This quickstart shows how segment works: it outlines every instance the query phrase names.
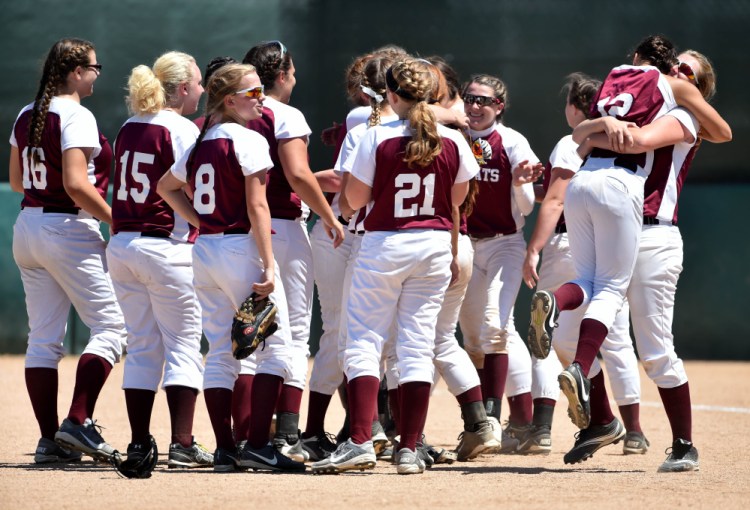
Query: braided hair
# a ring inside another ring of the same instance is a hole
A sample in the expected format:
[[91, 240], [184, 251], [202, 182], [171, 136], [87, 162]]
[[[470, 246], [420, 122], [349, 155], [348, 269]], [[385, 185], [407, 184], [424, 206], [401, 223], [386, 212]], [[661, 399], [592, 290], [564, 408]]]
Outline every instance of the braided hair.
[[410, 168], [414, 164], [423, 167], [427, 166], [442, 152], [442, 139], [438, 133], [436, 117], [427, 104], [435, 87], [435, 78], [427, 65], [422, 61], [415, 59], [407, 59], [396, 63], [386, 72], [386, 83], [389, 90], [408, 102], [414, 102], [408, 113], [408, 118], [412, 132], [412, 139], [407, 143], [404, 160]]
[[255, 46], [248, 51], [243, 59], [242, 63], [253, 65], [256, 69], [262, 84], [267, 91], [273, 90], [277, 77], [282, 73], [286, 73], [290, 70], [292, 63], [291, 55], [283, 44], [278, 41], [272, 41], [270, 42], [265, 42]]
[[29, 124], [29, 147], [28, 156], [30, 164], [41, 164], [41, 158], [38, 151], [40, 147], [47, 116], [52, 99], [65, 84], [69, 73], [73, 71], [79, 66], [84, 66], [90, 63], [89, 52], [95, 49], [94, 45], [90, 42], [82, 39], [66, 38], [56, 42], [49, 51], [45, 61], [42, 74], [32, 110], [31, 118]]
[[678, 63], [676, 50], [672, 42], [665, 37], [660, 35], [653, 35], [647, 37], [639, 43], [634, 52], [643, 61], [656, 67], [664, 74], [668, 74], [672, 67]]
[[568, 74], [566, 83], [562, 90], [566, 93], [567, 102], [585, 114], [586, 118], [590, 118], [592, 104], [602, 83], [601, 81], [590, 77], [584, 73], [578, 72]]
[[377, 57], [371, 58], [363, 68], [360, 90], [364, 92], [369, 98], [372, 111], [368, 121], [370, 127], [381, 124], [380, 119], [382, 104], [387, 101], [386, 92], [386, 73], [393, 63], [394, 59], [390, 56], [385, 55]]

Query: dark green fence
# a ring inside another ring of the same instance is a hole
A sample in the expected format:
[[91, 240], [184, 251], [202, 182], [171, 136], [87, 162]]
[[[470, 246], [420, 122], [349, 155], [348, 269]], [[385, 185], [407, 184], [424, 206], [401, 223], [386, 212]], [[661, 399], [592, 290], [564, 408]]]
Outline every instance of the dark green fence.
[[[566, 74], [579, 70], [602, 78], [611, 67], [626, 61], [628, 51], [643, 37], [654, 32], [666, 35], [682, 48], [694, 48], [711, 56], [718, 73], [718, 94], [713, 103], [734, 129], [735, 142], [721, 146], [703, 144], [681, 201], [681, 223], [685, 245], [685, 270], [678, 289], [675, 331], [680, 353], [693, 358], [719, 359], [750, 358], [750, 328], [744, 316], [750, 282], [748, 241], [742, 219], [750, 201], [750, 177], [743, 148], [750, 135], [750, 104], [745, 94], [750, 14], [749, 1], [681, 0], [610, 2], [543, 0], [477, 0], [385, 0], [375, 3], [334, 0], [213, 0], [154, 1], [36, 0], [32, 2], [4, 2], [0, 26], [5, 48], [0, 85], [0, 126], [8, 136], [18, 110], [35, 96], [43, 57], [55, 40], [69, 35], [93, 40], [104, 69], [93, 96], [83, 103], [94, 112], [104, 133], [112, 140], [127, 115], [123, 99], [127, 76], [134, 65], [149, 64], [165, 50], [182, 50], [194, 55], [201, 66], [215, 55], [231, 55], [240, 60], [251, 46], [263, 40], [283, 39], [294, 57], [298, 81], [291, 102], [303, 111], [315, 133], [310, 144], [311, 164], [315, 170], [330, 167], [333, 152], [319, 143], [317, 134], [335, 120], [342, 121], [348, 109], [342, 85], [344, 69], [354, 56], [391, 42], [422, 56], [443, 55], [465, 79], [472, 73], [491, 73], [507, 82], [510, 100], [505, 123], [525, 134], [539, 157], [545, 160], [557, 140], [567, 132], [560, 89]], [[3, 188], [0, 197], [0, 271], [0, 352], [23, 352], [25, 342], [26, 322], [23, 294], [10, 249], [12, 227], [20, 198]], [[520, 330], [527, 321], [529, 292], [522, 290], [515, 315]], [[76, 348], [85, 340], [85, 328], [77, 322], [69, 329]], [[0, 161], [8, 161], [8, 143], [1, 143]], [[1, 165], [0, 181], [7, 181], [7, 166]]]

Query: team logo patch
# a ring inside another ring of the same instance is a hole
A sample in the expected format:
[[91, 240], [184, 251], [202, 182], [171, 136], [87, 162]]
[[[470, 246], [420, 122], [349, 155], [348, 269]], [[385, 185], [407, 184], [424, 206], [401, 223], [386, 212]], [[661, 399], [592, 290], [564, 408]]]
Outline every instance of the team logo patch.
[[473, 154], [477, 161], [478, 165], [485, 165], [492, 157], [492, 148], [490, 144], [485, 139], [479, 138], [472, 142], [472, 150]]

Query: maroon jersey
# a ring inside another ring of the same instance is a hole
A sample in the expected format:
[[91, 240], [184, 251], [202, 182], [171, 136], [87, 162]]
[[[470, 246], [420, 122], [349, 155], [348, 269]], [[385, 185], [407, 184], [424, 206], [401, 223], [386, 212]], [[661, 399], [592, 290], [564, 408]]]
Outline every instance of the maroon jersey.
[[293, 190], [286, 177], [278, 155], [278, 140], [302, 137], [307, 138], [311, 131], [300, 111], [269, 97], [265, 99], [262, 118], [247, 122], [248, 128], [261, 134], [268, 143], [273, 166], [269, 172], [266, 189], [266, 193], [272, 218], [292, 220], [307, 214], [308, 210], [299, 197]]
[[267, 143], [262, 136], [235, 123], [221, 123], [213, 126], [207, 130], [203, 140], [195, 151], [194, 160], [189, 171], [186, 165], [190, 155], [189, 149], [174, 166], [171, 171], [177, 179], [189, 183], [193, 193], [193, 205], [200, 219], [200, 235], [230, 233], [248, 233], [251, 227], [248, 215], [245, 191], [245, 177], [258, 172], [265, 172], [272, 166]]
[[[516, 203], [514, 193], [512, 171], [517, 165], [526, 160], [533, 164], [539, 161], [525, 138], [519, 133], [501, 124], [497, 124], [486, 130], [472, 133], [474, 150], [478, 153], [481, 151], [484, 162], [480, 164], [480, 170], [476, 178], [479, 185], [474, 210], [467, 220], [468, 235], [476, 237], [488, 237], [498, 234], [511, 234], [521, 229], [524, 224], [523, 216]], [[530, 190], [533, 194], [533, 187], [529, 184]]]
[[125, 231], [145, 232], [158, 237], [172, 237], [187, 241], [192, 234], [187, 222], [173, 211], [156, 191], [159, 178], [194, 144], [199, 132], [191, 121], [172, 111], [162, 110], [155, 114], [131, 117], [121, 128], [115, 142], [115, 172], [112, 211], [114, 233]]
[[108, 190], [113, 158], [113, 150], [107, 138], [100, 132], [99, 140], [101, 146], [101, 150], [95, 157], [93, 161], [94, 167], [94, 185], [102, 198], [107, 201]]
[[[28, 133], [33, 103], [22, 109], [14, 125], [10, 140], [10, 144], [18, 148], [24, 193], [21, 207], [44, 207], [75, 212], [79, 210], [64, 188], [63, 182], [62, 155], [65, 150], [73, 148], [85, 148], [100, 149], [98, 128], [91, 112], [73, 100], [54, 97], [51, 101], [45, 124], [39, 149], [41, 158], [41, 164], [30, 162], [28, 156]], [[94, 183], [94, 163], [90, 161], [88, 167], [89, 180]]]
[[[632, 122], [641, 127], [650, 123], [676, 106], [671, 88], [659, 70], [651, 66], [637, 66], [623, 65], [613, 69], [605, 79], [592, 105], [591, 117], [596, 118], [608, 115], [627, 122]], [[647, 176], [650, 170], [646, 154], [618, 154], [608, 150], [596, 148], [592, 151], [589, 159], [614, 159], [614, 166], [625, 168], [632, 172]]]
[[[648, 220], [657, 220], [661, 223], [669, 223], [676, 224], [678, 217], [678, 200], [689, 169], [697, 149], [695, 142], [682, 142], [674, 145], [660, 148], [654, 151], [654, 157], [653, 168], [644, 185], [644, 217]], [[682, 108], [675, 108], [666, 115], [675, 117], [692, 135], [696, 141], [699, 126], [695, 118], [686, 110]]]
[[344, 171], [350, 171], [355, 178], [372, 187], [372, 199], [368, 205], [364, 226], [367, 231], [389, 231], [409, 229], [425, 229], [448, 230], [452, 228], [452, 206], [451, 189], [455, 183], [466, 182], [474, 176], [479, 169], [468, 145], [458, 133], [442, 126], [437, 126], [443, 142], [442, 152], [426, 168], [415, 165], [411, 168], [403, 161], [406, 145], [411, 139], [411, 129], [408, 122], [397, 120], [368, 130], [344, 165]]

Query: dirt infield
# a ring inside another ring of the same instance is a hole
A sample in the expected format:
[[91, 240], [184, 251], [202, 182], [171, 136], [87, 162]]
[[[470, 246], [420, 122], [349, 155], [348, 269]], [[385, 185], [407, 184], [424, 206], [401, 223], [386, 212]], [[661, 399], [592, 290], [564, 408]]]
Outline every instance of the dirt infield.
[[[397, 476], [394, 466], [380, 462], [373, 473], [327, 476], [244, 473], [219, 474], [206, 470], [188, 471], [167, 469], [164, 454], [151, 480], [122, 480], [109, 466], [86, 461], [64, 467], [34, 466], [32, 456], [39, 434], [24, 384], [22, 356], [0, 356], [0, 509], [68, 508], [147, 509], [243, 507], [262, 508], [358, 509], [477, 508], [708, 508], [718, 509], [746, 508], [750, 490], [750, 464], [747, 441], [750, 436], [750, 364], [687, 362], [694, 408], [694, 440], [700, 452], [701, 472], [659, 475], [656, 470], [665, 457], [663, 451], [671, 442], [669, 428], [654, 385], [644, 377], [641, 422], [652, 447], [644, 456], [622, 456], [621, 444], [606, 447], [584, 463], [573, 467], [564, 465], [562, 455], [572, 446], [575, 429], [565, 414], [564, 395], [556, 410], [553, 432], [553, 453], [546, 457], [501, 455], [485, 456], [471, 462], [435, 467], [421, 476]], [[130, 438], [123, 393], [120, 389], [122, 364], [116, 367], [99, 401], [96, 417], [106, 429], [102, 434], [114, 447], [124, 451]], [[430, 443], [453, 448], [461, 425], [458, 406], [442, 382], [435, 388], [426, 429]], [[151, 429], [163, 453], [169, 443], [169, 423], [165, 396], [159, 393]], [[71, 356], [62, 361], [60, 372], [60, 417], [64, 417], [70, 400], [77, 358]], [[214, 441], [203, 399], [199, 398], [195, 427], [196, 438], [212, 450]], [[331, 432], [338, 430], [344, 413], [335, 398], [326, 424]]]

